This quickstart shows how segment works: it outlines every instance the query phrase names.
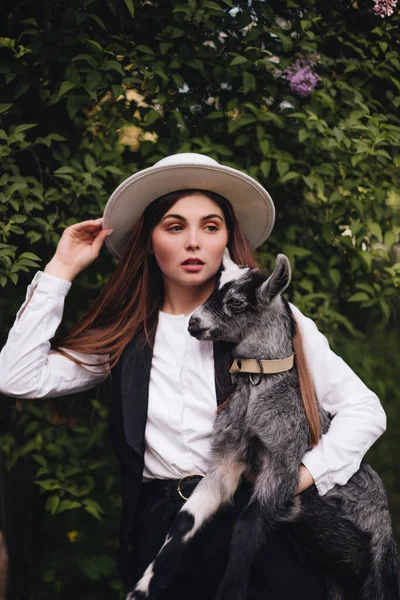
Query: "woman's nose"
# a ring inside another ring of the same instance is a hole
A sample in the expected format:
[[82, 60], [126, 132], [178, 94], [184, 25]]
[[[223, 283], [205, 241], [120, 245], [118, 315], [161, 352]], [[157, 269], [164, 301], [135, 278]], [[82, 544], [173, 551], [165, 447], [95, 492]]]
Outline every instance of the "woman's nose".
[[185, 249], [187, 250], [191, 250], [200, 249], [200, 247], [198, 243], [194, 241], [188, 241], [185, 245]]
[[186, 250], [190, 250], [199, 249], [200, 245], [197, 236], [193, 231], [188, 237], [185, 242], [185, 248]]

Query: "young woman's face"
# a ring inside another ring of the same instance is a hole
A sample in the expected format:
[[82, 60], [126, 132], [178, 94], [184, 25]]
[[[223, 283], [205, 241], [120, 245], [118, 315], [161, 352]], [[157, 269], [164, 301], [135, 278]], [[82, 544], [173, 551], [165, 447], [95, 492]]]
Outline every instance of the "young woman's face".
[[223, 253], [228, 241], [228, 232], [222, 209], [212, 200], [199, 192], [194, 195], [186, 196], [177, 201], [165, 214], [153, 230], [151, 239], [153, 252], [165, 279], [180, 285], [189, 286], [201, 285], [216, 274], [221, 264]]

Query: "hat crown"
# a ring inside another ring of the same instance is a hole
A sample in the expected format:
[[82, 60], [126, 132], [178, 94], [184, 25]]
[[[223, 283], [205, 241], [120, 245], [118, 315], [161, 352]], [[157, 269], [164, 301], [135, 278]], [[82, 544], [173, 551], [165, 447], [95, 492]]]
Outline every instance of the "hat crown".
[[206, 155], [198, 153], [178, 153], [166, 157], [156, 162], [153, 166], [153, 168], [156, 167], [176, 165], [193, 164], [201, 166], [202, 165], [219, 165], [219, 163], [215, 160]]

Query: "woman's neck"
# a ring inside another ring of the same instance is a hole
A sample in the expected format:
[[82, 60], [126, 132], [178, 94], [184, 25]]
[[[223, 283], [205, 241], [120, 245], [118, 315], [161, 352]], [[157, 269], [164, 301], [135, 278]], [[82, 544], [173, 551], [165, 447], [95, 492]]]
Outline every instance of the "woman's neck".
[[187, 315], [192, 313], [198, 307], [205, 302], [214, 289], [215, 285], [215, 278], [212, 279], [199, 286], [183, 286], [174, 284], [174, 282], [170, 282], [164, 281], [164, 301], [161, 310], [166, 313], [176, 315], [182, 314]]

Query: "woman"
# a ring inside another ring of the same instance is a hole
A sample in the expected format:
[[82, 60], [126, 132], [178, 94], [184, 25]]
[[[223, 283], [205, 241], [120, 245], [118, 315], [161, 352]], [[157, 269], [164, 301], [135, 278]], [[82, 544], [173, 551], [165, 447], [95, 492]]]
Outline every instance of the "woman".
[[[35, 275], [0, 356], [0, 391], [18, 398], [53, 398], [95, 387], [111, 373], [114, 388], [109, 427], [121, 468], [122, 502], [123, 506], [120, 531], [120, 564], [124, 581], [131, 587], [159, 549], [177, 511], [206, 470], [215, 407], [223, 402], [229, 379], [229, 358], [220, 344], [192, 339], [186, 328], [191, 314], [212, 293], [226, 245], [235, 263], [257, 266], [249, 246], [257, 247], [268, 237], [274, 222], [274, 207], [267, 191], [252, 178], [202, 155], [189, 153], [170, 156], [125, 180], [110, 197], [102, 219], [80, 222], [66, 229], [49, 264]], [[334, 416], [330, 430], [305, 456], [299, 468], [299, 493], [314, 484], [321, 496], [336, 484], [344, 484], [358, 468], [363, 455], [385, 429], [386, 418], [378, 399], [330, 348], [325, 337], [319, 333], [314, 323], [292, 307], [302, 341], [295, 339], [298, 368], [304, 372], [304, 386], [310, 377], [319, 402]], [[288, 523], [269, 535], [252, 568], [248, 599], [323, 599], [325, 595], [325, 574], [296, 539]], [[231, 506], [223, 509], [197, 536], [190, 546], [175, 582], [161, 598], [206, 600], [214, 598], [227, 561], [230, 535], [235, 518], [251, 495], [251, 483], [244, 479]], [[64, 300], [76, 275], [96, 259], [105, 240], [109, 250], [121, 260], [98, 298], [65, 339], [62, 348], [50, 351], [50, 341], [61, 320]], [[54, 417], [62, 418], [53, 400]]]

